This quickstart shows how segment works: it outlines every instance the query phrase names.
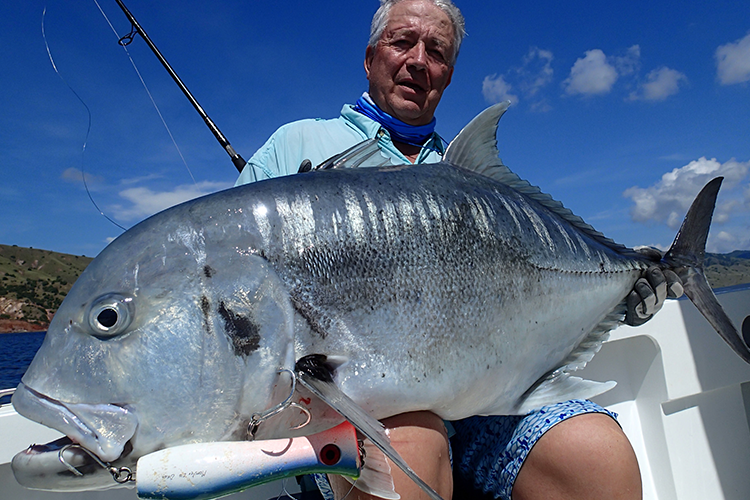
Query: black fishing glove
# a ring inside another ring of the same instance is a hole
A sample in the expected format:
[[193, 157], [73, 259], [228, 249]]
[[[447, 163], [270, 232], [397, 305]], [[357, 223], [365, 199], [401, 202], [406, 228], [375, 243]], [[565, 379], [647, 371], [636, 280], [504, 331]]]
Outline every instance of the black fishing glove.
[[[639, 326], [652, 318], [654, 314], [660, 310], [666, 298], [679, 298], [683, 293], [683, 288], [681, 280], [672, 270], [662, 269], [657, 265], [652, 265], [645, 271], [635, 284], [632, 292], [628, 295], [626, 303], [627, 304], [626, 323], [631, 326]], [[635, 250], [657, 261], [661, 260], [662, 254], [657, 250], [646, 246]]]

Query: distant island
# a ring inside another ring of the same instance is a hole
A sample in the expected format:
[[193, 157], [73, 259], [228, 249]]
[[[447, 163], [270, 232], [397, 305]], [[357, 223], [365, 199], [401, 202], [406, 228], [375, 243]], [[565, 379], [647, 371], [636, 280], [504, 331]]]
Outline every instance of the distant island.
[[78, 256], [38, 249], [4, 245], [0, 245], [0, 333], [46, 330], [52, 317], [78, 277], [93, 259], [85, 256]]
[[[46, 330], [52, 317], [78, 277], [94, 258], [72, 255], [50, 251], [0, 244], [0, 333], [35, 331]], [[727, 254], [707, 254], [704, 271], [713, 288], [721, 288], [750, 282], [750, 251], [737, 251]]]

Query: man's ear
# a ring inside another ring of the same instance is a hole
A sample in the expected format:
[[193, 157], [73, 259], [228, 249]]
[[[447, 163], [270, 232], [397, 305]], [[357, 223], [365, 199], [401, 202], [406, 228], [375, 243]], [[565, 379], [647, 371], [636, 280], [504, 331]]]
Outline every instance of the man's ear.
[[364, 67], [366, 72], [367, 79], [369, 80], [370, 70], [371, 65], [374, 54], [374, 48], [368, 45], [366, 48], [364, 63]]

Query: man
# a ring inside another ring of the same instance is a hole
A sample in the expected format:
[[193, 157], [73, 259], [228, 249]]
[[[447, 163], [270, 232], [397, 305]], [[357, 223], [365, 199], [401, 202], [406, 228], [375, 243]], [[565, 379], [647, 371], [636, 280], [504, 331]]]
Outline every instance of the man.
[[[526, 417], [479, 417], [455, 423], [457, 434], [453, 456], [458, 486], [454, 497], [448, 439], [444, 424], [434, 413], [417, 412], [385, 419], [393, 445], [422, 478], [445, 498], [477, 498], [477, 490], [486, 492], [490, 498], [537, 499], [636, 499], [641, 497], [640, 475], [633, 449], [612, 415], [590, 402], [574, 401], [546, 407]], [[370, 90], [353, 106], [345, 105], [339, 118], [331, 120], [305, 120], [282, 126], [250, 160], [237, 181], [241, 184], [281, 175], [294, 174], [307, 159], [314, 166], [365, 139], [378, 137], [380, 152], [366, 165], [438, 162], [445, 146], [434, 130], [434, 113], [443, 93], [450, 83], [464, 30], [463, 17], [450, 0], [383, 0], [374, 17], [364, 63]], [[660, 307], [667, 290], [667, 281], [659, 271], [640, 282], [629, 300], [629, 323], [641, 323]], [[392, 467], [396, 491], [405, 499], [427, 498], [422, 491], [396, 468]], [[330, 479], [336, 498], [371, 498], [335, 476]], [[676, 276], [669, 276], [670, 285], [681, 294]]]

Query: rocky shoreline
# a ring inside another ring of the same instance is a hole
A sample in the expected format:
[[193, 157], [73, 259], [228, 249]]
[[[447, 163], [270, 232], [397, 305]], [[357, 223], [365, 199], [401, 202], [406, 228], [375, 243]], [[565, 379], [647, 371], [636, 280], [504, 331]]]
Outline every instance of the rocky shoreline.
[[4, 319], [0, 319], [0, 334], [9, 333], [34, 332], [46, 331], [48, 326], [36, 323], [32, 323], [22, 320]]

